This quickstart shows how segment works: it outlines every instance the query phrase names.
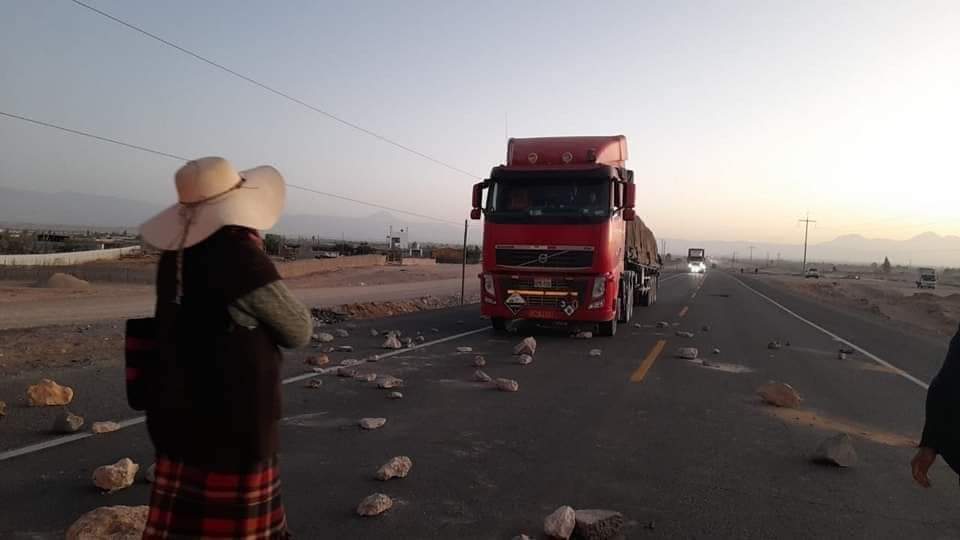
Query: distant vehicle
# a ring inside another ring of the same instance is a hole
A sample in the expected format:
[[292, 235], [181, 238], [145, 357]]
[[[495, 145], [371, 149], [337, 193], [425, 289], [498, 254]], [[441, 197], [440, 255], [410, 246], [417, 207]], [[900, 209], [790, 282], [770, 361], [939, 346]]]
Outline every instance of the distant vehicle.
[[922, 289], [928, 288], [931, 289], [936, 289], [937, 279], [935, 270], [931, 268], [919, 268], [919, 278], [916, 282], [917, 288]]
[[814, 278], [819, 279], [821, 276], [819, 271], [817, 268], [811, 267], [806, 270], [804, 277], [807, 278]]
[[[494, 329], [503, 332], [509, 319], [596, 324], [600, 335], [614, 336], [618, 323], [629, 323], [635, 306], [649, 306], [655, 302], [661, 262], [653, 232], [640, 221], [635, 204], [651, 205], [655, 202], [634, 183], [634, 172], [626, 168], [627, 149], [625, 136], [513, 138], [508, 141], [506, 164], [492, 168], [490, 178], [474, 186], [471, 219], [484, 217], [481, 286], [481, 313], [489, 318]], [[486, 205], [482, 197], [486, 189]]]
[[687, 259], [689, 271], [693, 273], [705, 273], [706, 269], [706, 265], [705, 250], [702, 248], [690, 248], [688, 251], [688, 255]]

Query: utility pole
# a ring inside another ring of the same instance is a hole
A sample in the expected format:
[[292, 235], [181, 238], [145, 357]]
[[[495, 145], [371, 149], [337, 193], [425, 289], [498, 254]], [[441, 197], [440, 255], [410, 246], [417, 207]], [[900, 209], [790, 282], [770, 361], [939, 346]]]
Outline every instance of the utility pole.
[[463, 305], [465, 300], [464, 298], [465, 294], [465, 272], [467, 256], [467, 242], [468, 220], [464, 220], [464, 231], [462, 253], [462, 269], [461, 284], [460, 305]]
[[753, 252], [755, 248], [755, 246], [751, 246], [753, 245], [749, 246], [750, 252], [750, 261], [752, 265], [753, 259]]
[[803, 259], [802, 268], [802, 272], [805, 273], [806, 269], [807, 254], [808, 242], [808, 232], [810, 223], [816, 223], [816, 220], [809, 220], [809, 214], [807, 214], [806, 218], [797, 221], [805, 224], [804, 245]]

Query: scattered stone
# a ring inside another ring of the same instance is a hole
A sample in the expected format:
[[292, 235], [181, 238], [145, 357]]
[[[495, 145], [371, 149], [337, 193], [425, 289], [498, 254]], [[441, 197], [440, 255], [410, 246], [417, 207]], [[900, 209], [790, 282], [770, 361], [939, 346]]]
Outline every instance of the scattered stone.
[[112, 421], [103, 421], [101, 422], [94, 422], [91, 427], [91, 431], [96, 434], [103, 434], [112, 432], [120, 430], [121, 426], [117, 423]]
[[388, 332], [388, 336], [392, 335], [398, 338], [398, 339], [402, 337], [403, 334], [402, 331], [398, 330], [395, 329]]
[[381, 346], [381, 348], [386, 349], [400, 349], [403, 347], [396, 335], [389, 334], [387, 338]]
[[600, 349], [593, 349], [589, 351], [589, 356], [594, 357], [598, 357], [602, 356], [602, 350]]
[[306, 383], [305, 387], [311, 389], [318, 389], [322, 387], [323, 382], [322, 380], [317, 378], [312, 378], [314, 379], [311, 379]]
[[386, 481], [395, 478], [405, 478], [409, 473], [412, 467], [412, 460], [406, 456], [398, 456], [392, 458], [386, 463], [379, 468], [376, 474], [376, 478], [382, 481]]
[[392, 399], [401, 399], [403, 398], [403, 394], [398, 391], [394, 391], [387, 394], [387, 398]]
[[108, 538], [114, 540], [140, 540], [144, 532], [149, 511], [149, 506], [112, 506], [98, 508], [85, 514], [72, 524], [66, 533], [65, 540], [91, 540]]
[[774, 340], [768, 343], [768, 349], [773, 350], [777, 350], [781, 349], [783, 345], [782, 344], [779, 340]]
[[854, 354], [856, 351], [852, 347], [844, 345], [839, 348], [839, 352], [841, 353], [848, 354]]
[[839, 352], [838, 355], [838, 359], [841, 360], [847, 360], [847, 353], [843, 352]]
[[501, 378], [497, 378], [496, 381], [497, 389], [504, 392], [517, 392], [519, 389], [519, 385], [517, 381], [511, 379]]
[[153, 463], [146, 469], [144, 477], [147, 482], [151, 483], [155, 482], [156, 476], [156, 465], [157, 464]]
[[643, 328], [643, 325], [640, 323], [634, 323], [633, 326], [634, 328], [641, 329]]
[[347, 338], [350, 336], [349, 331], [348, 331], [344, 329], [335, 329], [334, 332], [335, 336], [341, 338]]
[[462, 353], [468, 353], [473, 352], [473, 351], [472, 347], [462, 346], [456, 348], [457, 352]]
[[690, 360], [694, 360], [698, 358], [699, 352], [697, 348], [691, 347], [682, 347], [677, 349], [676, 356], [680, 358]]
[[527, 354], [523, 354], [518, 357], [518, 363], [521, 365], [528, 365], [532, 363], [533, 361], [533, 357]]
[[353, 378], [356, 380], [364, 382], [372, 382], [376, 381], [377, 377], [376, 373], [356, 373]]
[[342, 346], [337, 346], [334, 350], [338, 352], [353, 352], [353, 347], [349, 345], [340, 345]]
[[414, 343], [413, 339], [409, 337], [405, 337], [407, 338], [403, 338], [402, 342], [405, 348], [409, 348], [413, 347]]
[[382, 389], [392, 389], [402, 387], [404, 383], [402, 379], [392, 376], [388, 375], [381, 378], [378, 382], [378, 387]]
[[329, 364], [330, 360], [327, 354], [322, 353], [307, 357], [304, 364], [316, 367], [321, 367]]
[[535, 355], [537, 344], [536, 338], [530, 337], [526, 337], [519, 344], [515, 346], [514, 351], [513, 351], [515, 355], [527, 354], [531, 355]]
[[576, 339], [589, 339], [593, 338], [593, 333], [589, 331], [581, 331], [576, 333], [573, 337]]
[[812, 456], [812, 461], [819, 464], [830, 465], [844, 468], [856, 466], [858, 457], [852, 443], [852, 439], [846, 432], [829, 437], [822, 441]]
[[801, 396], [790, 384], [774, 382], [771, 381], [758, 388], [757, 393], [766, 403], [779, 407], [790, 408], [798, 408], [802, 400]]
[[359, 365], [366, 363], [362, 360], [356, 359], [345, 359], [340, 362], [340, 366], [347, 367], [351, 367]]
[[722, 351], [718, 348], [714, 348], [712, 352], [713, 352], [714, 355], [719, 355], [721, 352]]
[[372, 337], [377, 337], [379, 336], [379, 332], [375, 329], [371, 328], [369, 332]]
[[67, 405], [71, 402], [74, 396], [74, 390], [67, 386], [62, 386], [53, 381], [45, 378], [37, 384], [29, 386], [26, 392], [29, 405], [34, 407]]
[[608, 510], [588, 509], [588, 510], [575, 510], [575, 532], [578, 538], [586, 540], [606, 540], [618, 537], [624, 525], [624, 518], [622, 514], [618, 512]]
[[473, 364], [474, 367], [483, 367], [487, 364], [486, 363], [485, 357], [481, 355], [478, 355], [474, 357]]
[[321, 343], [328, 343], [334, 341], [335, 337], [329, 333], [319, 333], [314, 335], [314, 340]]
[[682, 331], [677, 331], [675, 334], [677, 337], [692, 338], [695, 336], [692, 332]]
[[710, 332], [711, 330], [711, 326], [709, 325], [704, 325], [701, 327], [701, 331], [704, 332]]
[[339, 377], [352, 378], [356, 376], [358, 372], [356, 368], [348, 367], [339, 367], [336, 372]]
[[129, 487], [134, 483], [136, 475], [139, 469], [138, 465], [128, 458], [123, 458], [114, 464], [98, 467], [93, 474], [93, 483], [100, 489], [110, 492], [114, 492]]
[[441, 331], [437, 328], [431, 328], [431, 332], [434, 333], [438, 333]]
[[393, 505], [393, 500], [387, 495], [380, 493], [376, 493], [365, 498], [359, 505], [356, 510], [358, 515], [366, 517], [370, 517], [379, 515], [389, 510]]
[[6, 416], [6, 412], [7, 406], [5, 402], [4, 401], [0, 401], [0, 417]]
[[479, 382], [491, 382], [492, 378], [484, 372], [478, 369], [474, 373], [474, 379]]
[[57, 433], [67, 434], [76, 432], [80, 430], [84, 423], [84, 418], [78, 415], [73, 414], [65, 409], [60, 415], [58, 415], [54, 422], [52, 430]]
[[426, 342], [426, 338], [422, 334], [418, 334], [415, 338], [415, 341], [419, 344], [425, 343]]
[[662, 329], [670, 327], [670, 323], [665, 321], [661, 321], [656, 324], [657, 329]]
[[386, 418], [362, 418], [359, 422], [360, 427], [366, 430], [374, 430], [378, 429], [382, 427], [386, 424], [387, 420]]
[[705, 367], [718, 367], [718, 364], [712, 361], [705, 358], [701, 359], [700, 358], [700, 363]]
[[551, 538], [569, 539], [575, 529], [576, 523], [576, 514], [573, 508], [569, 506], [561, 506], [544, 519], [544, 531], [547, 536]]

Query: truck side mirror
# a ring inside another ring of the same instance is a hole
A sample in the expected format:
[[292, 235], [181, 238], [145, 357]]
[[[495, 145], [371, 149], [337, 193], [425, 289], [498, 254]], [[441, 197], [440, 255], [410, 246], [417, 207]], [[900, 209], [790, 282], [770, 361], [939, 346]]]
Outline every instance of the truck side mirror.
[[635, 207], [636, 189], [636, 185], [632, 183], [628, 183], [624, 185], [624, 199], [623, 204], [624, 208], [632, 209]]
[[[478, 183], [473, 186], [472, 199], [472, 208], [476, 209], [480, 209], [482, 206], [482, 194], [485, 183]], [[478, 217], [473, 219], [479, 219]]]
[[470, 214], [470, 218], [473, 220], [478, 220], [481, 218], [482, 212], [480, 208], [473, 208]]
[[624, 208], [623, 211], [623, 221], [634, 221], [636, 218], [636, 211], [632, 208]]

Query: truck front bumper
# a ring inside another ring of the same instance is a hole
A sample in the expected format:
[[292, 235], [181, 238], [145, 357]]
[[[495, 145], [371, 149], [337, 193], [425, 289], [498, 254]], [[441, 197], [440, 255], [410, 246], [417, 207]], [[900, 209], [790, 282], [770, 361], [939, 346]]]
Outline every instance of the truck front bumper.
[[[603, 322], [612, 320], [616, 315], [617, 285], [610, 275], [541, 276], [537, 275], [495, 274], [480, 274], [481, 284], [481, 314], [493, 318], [536, 320], [566, 322]], [[595, 287], [597, 279], [602, 279], [605, 284], [599, 296], [595, 296]]]

